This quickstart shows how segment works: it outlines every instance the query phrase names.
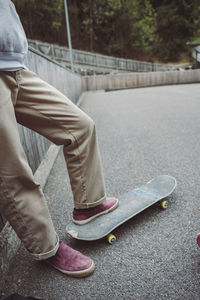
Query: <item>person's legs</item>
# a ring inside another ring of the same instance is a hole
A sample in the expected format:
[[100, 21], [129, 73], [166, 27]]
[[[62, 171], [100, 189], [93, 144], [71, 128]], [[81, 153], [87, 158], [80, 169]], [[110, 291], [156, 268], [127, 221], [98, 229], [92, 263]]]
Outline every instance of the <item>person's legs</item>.
[[17, 121], [23, 125], [32, 129], [43, 135], [57, 145], [64, 145], [63, 150], [66, 161], [74, 199], [74, 207], [77, 209], [85, 209], [97, 206], [106, 200], [106, 196], [103, 176], [98, 145], [95, 126], [91, 118], [82, 111], [67, 98], [57, 90], [42, 80], [35, 74], [29, 71], [22, 70], [18, 75], [19, 92], [15, 109]]
[[90, 275], [94, 270], [94, 263], [90, 258], [71, 248], [63, 243], [59, 243], [58, 237], [55, 231], [48, 209], [45, 198], [40, 188], [39, 184], [35, 183], [33, 175], [20, 142], [15, 114], [15, 108], [17, 104], [17, 98], [19, 91], [19, 86], [17, 81], [15, 72], [0, 72], [0, 167], [0, 210], [4, 215], [14, 229], [26, 248], [32, 255], [36, 259], [41, 260], [45, 260], [58, 270], [68, 275], [76, 277], [84, 277]]

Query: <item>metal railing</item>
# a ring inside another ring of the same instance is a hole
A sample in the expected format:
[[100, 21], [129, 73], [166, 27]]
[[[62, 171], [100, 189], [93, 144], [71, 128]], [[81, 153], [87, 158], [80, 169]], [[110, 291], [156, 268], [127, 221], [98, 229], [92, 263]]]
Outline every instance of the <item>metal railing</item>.
[[[97, 72], [108, 73], [115, 71], [122, 72], [145, 72], [164, 71], [175, 70], [176, 68], [172, 66], [168, 66], [154, 63], [120, 58], [98, 54], [84, 51], [77, 50], [73, 50], [73, 61], [75, 65], [75, 69], [78, 73], [80, 71], [81, 67], [84, 68], [92, 69]], [[29, 39], [29, 45], [39, 51], [55, 60], [65, 64], [66, 66], [70, 66], [70, 53], [68, 47], [63, 47], [56, 45], [51, 44]]]

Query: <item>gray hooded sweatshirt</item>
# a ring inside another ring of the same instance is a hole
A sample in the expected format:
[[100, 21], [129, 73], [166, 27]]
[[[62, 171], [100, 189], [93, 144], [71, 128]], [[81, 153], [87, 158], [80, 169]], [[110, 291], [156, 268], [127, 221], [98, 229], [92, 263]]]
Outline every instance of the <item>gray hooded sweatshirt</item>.
[[0, 0], [0, 70], [8, 70], [12, 71], [20, 69], [25, 68], [24, 64], [24, 60], [26, 56], [28, 48], [28, 44], [25, 33], [14, 5], [10, 0]]

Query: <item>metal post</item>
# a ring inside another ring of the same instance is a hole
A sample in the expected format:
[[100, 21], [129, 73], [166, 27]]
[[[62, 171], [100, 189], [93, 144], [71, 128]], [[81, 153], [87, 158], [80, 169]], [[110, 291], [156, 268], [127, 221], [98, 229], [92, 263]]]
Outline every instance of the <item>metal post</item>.
[[71, 40], [70, 28], [69, 21], [68, 13], [67, 0], [64, 0], [65, 13], [66, 21], [66, 25], [68, 38], [68, 42], [70, 57], [71, 70], [74, 72], [73, 57], [72, 49]]

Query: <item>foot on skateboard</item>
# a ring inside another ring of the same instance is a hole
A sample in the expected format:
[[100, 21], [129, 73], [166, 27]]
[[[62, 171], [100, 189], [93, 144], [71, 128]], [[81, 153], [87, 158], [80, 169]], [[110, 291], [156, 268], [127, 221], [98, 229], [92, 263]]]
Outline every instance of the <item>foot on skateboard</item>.
[[109, 243], [111, 243], [116, 239], [113, 234], [111, 234], [113, 230], [149, 207], [159, 202], [162, 208], [166, 209], [167, 205], [167, 198], [174, 190], [176, 186], [176, 180], [174, 177], [167, 175], [162, 175], [155, 178], [143, 185], [135, 188], [123, 194], [119, 198], [119, 207], [111, 213], [96, 218], [91, 222], [82, 226], [77, 225], [71, 222], [66, 226], [66, 232], [74, 238], [79, 240], [92, 241], [108, 236]]
[[104, 202], [97, 206], [93, 208], [85, 209], [74, 209], [73, 214], [73, 221], [74, 223], [79, 225], [83, 225], [90, 222], [92, 220], [101, 215], [105, 214], [114, 210], [118, 205], [118, 199], [117, 199], [113, 197], [111, 198], [107, 198]]

